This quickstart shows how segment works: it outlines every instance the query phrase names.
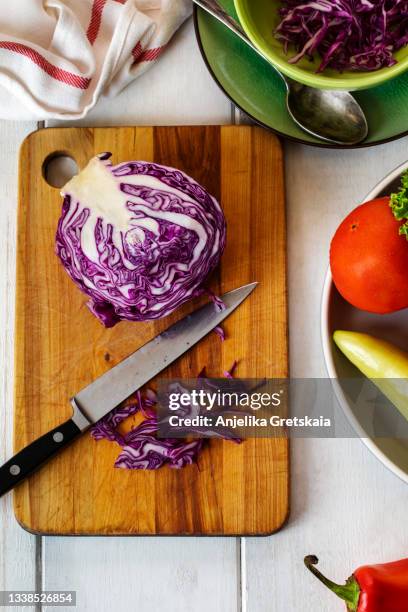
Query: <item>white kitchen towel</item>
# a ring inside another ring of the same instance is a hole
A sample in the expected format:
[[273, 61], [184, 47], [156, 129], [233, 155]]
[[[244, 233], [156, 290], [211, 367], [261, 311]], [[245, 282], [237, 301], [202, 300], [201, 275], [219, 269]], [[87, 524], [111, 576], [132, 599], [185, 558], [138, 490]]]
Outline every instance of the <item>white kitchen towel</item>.
[[158, 59], [176, 30], [191, 13], [192, 0], [11, 0], [7, 2], [2, 0], [0, 4], [0, 119], [77, 119], [85, 116], [101, 95], [114, 96], [151, 66]]

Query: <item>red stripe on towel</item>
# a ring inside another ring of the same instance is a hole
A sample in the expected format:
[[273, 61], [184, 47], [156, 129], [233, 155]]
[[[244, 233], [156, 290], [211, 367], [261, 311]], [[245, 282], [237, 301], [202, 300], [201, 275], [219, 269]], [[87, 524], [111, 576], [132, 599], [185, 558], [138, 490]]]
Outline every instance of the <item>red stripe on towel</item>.
[[98, 35], [102, 19], [102, 14], [107, 0], [94, 0], [92, 8], [91, 17], [87, 32], [87, 37], [91, 45], [93, 45]]
[[67, 71], [52, 64], [36, 50], [24, 44], [7, 41], [0, 41], [0, 49], [4, 49], [13, 52], [18, 53], [28, 58], [50, 76], [55, 79], [68, 85], [81, 89], [87, 89], [90, 83], [90, 79]]
[[135, 64], [140, 63], [146, 61], [155, 61], [160, 55], [166, 47], [168, 45], [165, 45], [155, 48], [143, 50], [140, 40], [135, 46], [132, 52]]

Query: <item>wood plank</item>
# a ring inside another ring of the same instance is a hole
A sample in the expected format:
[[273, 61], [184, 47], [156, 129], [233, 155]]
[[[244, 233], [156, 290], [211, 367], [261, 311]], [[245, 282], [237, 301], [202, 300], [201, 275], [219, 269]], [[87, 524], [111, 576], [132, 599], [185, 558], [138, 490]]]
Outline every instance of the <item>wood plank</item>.
[[[165, 608], [170, 612], [235, 612], [240, 609], [239, 592], [239, 575], [236, 570], [237, 540], [232, 538], [149, 538], [47, 538], [44, 556], [44, 589], [75, 589], [77, 593], [77, 607], [82, 612], [93, 612], [97, 610], [136, 610], [140, 612], [153, 612]], [[56, 609], [45, 606], [44, 611]]]
[[[314, 552], [321, 559], [321, 571], [341, 583], [358, 565], [389, 561], [406, 557], [408, 548], [408, 531], [404, 528], [408, 503], [408, 487], [388, 470], [356, 439], [303, 440], [297, 439], [291, 442], [291, 466], [292, 498], [291, 516], [285, 529], [269, 539], [251, 538], [246, 539], [246, 570], [247, 596], [242, 608], [251, 612], [280, 611], [301, 612], [319, 610], [344, 611], [344, 604], [314, 579], [303, 567], [303, 556]], [[290, 369], [292, 378], [327, 377], [321, 346], [319, 313], [322, 288], [327, 265], [330, 239], [341, 220], [383, 176], [407, 159], [407, 138], [386, 145], [359, 151], [329, 151], [287, 143], [285, 150], [288, 222], [288, 263], [290, 342]]]
[[[71, 151], [81, 168], [89, 157], [103, 150], [113, 150], [115, 162], [135, 156], [147, 159], [152, 154], [173, 165], [190, 170], [205, 185], [219, 169], [210, 154], [216, 138], [220, 139], [222, 176], [219, 188], [228, 222], [251, 206], [252, 224], [244, 222], [241, 232], [249, 236], [239, 245], [232, 239], [223, 259], [219, 287], [224, 291], [256, 277], [261, 281], [254, 299], [249, 300], [230, 318], [231, 338], [221, 347], [217, 338], [209, 337], [167, 373], [173, 376], [192, 377], [195, 364], [210, 363], [213, 376], [221, 372], [220, 355], [226, 350], [243, 357], [239, 375], [285, 376], [287, 372], [285, 259], [282, 163], [280, 148], [275, 137], [257, 128], [221, 128], [201, 128], [174, 128], [150, 130], [146, 128], [46, 130], [30, 138], [23, 147], [20, 219], [20, 233], [28, 238], [20, 241], [17, 305], [34, 302], [28, 317], [23, 305], [17, 311], [17, 422], [23, 425], [16, 429], [16, 449], [70, 415], [67, 398], [102, 372], [168, 325], [169, 321], [138, 325], [135, 339], [135, 324], [123, 323], [107, 331], [84, 309], [85, 299], [73, 285], [54, 256], [54, 233], [59, 213], [60, 200], [56, 191], [39, 178], [44, 159], [54, 151]], [[249, 441], [233, 448], [230, 443], [213, 444], [202, 454], [199, 465], [181, 471], [160, 470], [156, 473], [134, 473], [111, 469], [118, 448], [108, 443], [97, 443], [84, 437], [16, 490], [16, 512], [22, 522], [34, 531], [49, 533], [189, 533], [236, 534], [236, 524], [246, 533], [269, 533], [280, 526], [287, 513], [287, 446], [285, 441]], [[230, 515], [217, 500], [224, 500], [224, 484], [244, 478], [245, 486], [234, 487], [235, 511]], [[252, 163], [240, 169], [236, 144], [242, 131], [246, 132]], [[238, 209], [236, 198], [229, 195], [229, 186], [237, 183], [255, 186], [250, 201], [242, 201]], [[237, 268], [236, 259], [244, 257], [242, 247], [246, 240], [250, 246], [251, 267]], [[250, 344], [246, 329], [255, 322], [255, 344]], [[212, 467], [222, 465], [214, 479]], [[253, 345], [257, 347], [256, 354], [247, 349]], [[235, 462], [229, 457], [243, 455]], [[160, 502], [166, 492], [167, 504]], [[243, 477], [249, 464], [248, 479]], [[41, 268], [33, 264], [44, 260]], [[256, 448], [261, 449], [259, 462]]]
[[[137, 598], [137, 609], [144, 612], [161, 607], [164, 598], [171, 610], [190, 610], [198, 606], [218, 612], [235, 612], [240, 606], [238, 595], [239, 574], [236, 563], [236, 541], [214, 538], [208, 541], [203, 538], [168, 539], [164, 538], [137, 538], [93, 539], [91, 547], [88, 538], [53, 538], [44, 538], [43, 579], [44, 588], [61, 587], [61, 576], [66, 576], [66, 584], [77, 586], [83, 609], [94, 610], [96, 600], [98, 609], [133, 609], [135, 592], [132, 586], [136, 573], [138, 577]], [[166, 124], [186, 122], [228, 123], [230, 115], [230, 106], [206, 73], [196, 53], [195, 40], [189, 35], [189, 44], [186, 49], [186, 41], [177, 43], [177, 63], [172, 59], [162, 72], [161, 65], [167, 61], [165, 55], [157, 66], [153, 83], [135, 82], [113, 102], [101, 102], [86, 121], [86, 125], [98, 123], [104, 125], [160, 122]], [[179, 84], [179, 51], [184, 55], [182, 77], [186, 82], [193, 77], [199, 87], [194, 87], [193, 96], [196, 96], [196, 104]], [[168, 101], [168, 88], [175, 90], [177, 100]], [[173, 548], [176, 554], [169, 559], [169, 547]], [[158, 590], [158, 576], [162, 585]], [[172, 70], [177, 70], [178, 74], [173, 75]], [[183, 101], [180, 105], [180, 93]]]
[[[164, 538], [132, 538], [98, 539], [80, 538], [52, 537], [43, 539], [43, 585], [48, 588], [72, 585], [78, 588], [83, 609], [93, 611], [98, 600], [97, 609], [134, 609], [134, 595], [138, 598], [137, 609], [141, 612], [149, 612], [162, 606], [164, 599], [167, 607], [179, 610], [190, 610], [209, 601], [208, 609], [218, 612], [235, 612], [240, 606], [238, 591], [239, 574], [236, 563], [236, 541], [214, 538], [209, 541], [203, 538], [168, 539]], [[101, 101], [91, 114], [83, 121], [84, 125], [163, 124], [228, 123], [230, 118], [230, 104], [213, 82], [199, 56], [190, 22], [185, 32], [181, 31], [175, 42], [153, 70], [131, 85], [117, 99]], [[176, 557], [169, 559], [169, 549], [173, 545]], [[138, 578], [137, 589], [132, 588], [136, 574]], [[158, 575], [163, 586], [159, 589]], [[179, 568], [177, 572], [172, 572], [175, 565]], [[206, 584], [200, 581], [202, 575]]]
[[[13, 372], [14, 310], [15, 302], [14, 288], [15, 284], [17, 188], [17, 169], [18, 149], [23, 138], [36, 127], [34, 123], [20, 123], [0, 121], [0, 172], [1, 194], [0, 231], [0, 260], [1, 264], [0, 281], [0, 399], [1, 406], [0, 417], [0, 462], [5, 462], [12, 454]], [[6, 495], [0, 501], [0, 590], [35, 589], [35, 538], [22, 530], [15, 520], [12, 505], [12, 495]]]

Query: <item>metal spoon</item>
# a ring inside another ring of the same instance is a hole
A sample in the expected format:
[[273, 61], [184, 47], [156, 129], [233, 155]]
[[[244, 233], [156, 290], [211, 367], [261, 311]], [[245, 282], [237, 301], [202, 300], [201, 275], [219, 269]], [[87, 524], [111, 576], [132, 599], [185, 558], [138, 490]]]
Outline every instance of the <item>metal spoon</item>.
[[344, 145], [354, 145], [360, 143], [367, 137], [368, 131], [367, 121], [363, 111], [352, 95], [348, 91], [321, 90], [301, 84], [283, 75], [251, 41], [239, 23], [226, 12], [217, 0], [193, 0], [197, 5], [217, 19], [238, 36], [271, 65], [284, 82], [286, 87], [286, 103], [287, 109], [294, 122], [305, 131], [318, 138], [332, 143]]

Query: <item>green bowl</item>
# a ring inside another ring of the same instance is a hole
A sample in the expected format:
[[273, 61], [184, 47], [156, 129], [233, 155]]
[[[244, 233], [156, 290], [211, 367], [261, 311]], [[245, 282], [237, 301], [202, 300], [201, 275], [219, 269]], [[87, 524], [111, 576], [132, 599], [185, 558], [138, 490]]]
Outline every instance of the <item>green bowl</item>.
[[367, 89], [381, 84], [401, 74], [408, 69], [408, 46], [404, 47], [394, 54], [398, 62], [393, 66], [371, 72], [355, 71], [340, 72], [327, 68], [323, 73], [315, 74], [320, 61], [318, 57], [312, 62], [305, 57], [296, 64], [290, 64], [287, 59], [292, 54], [286, 55], [282, 45], [274, 36], [274, 31], [280, 21], [278, 10], [283, 3], [279, 0], [234, 0], [235, 8], [242, 26], [254, 45], [285, 75], [303, 84], [322, 89], [332, 89], [353, 91], [361, 89]]

